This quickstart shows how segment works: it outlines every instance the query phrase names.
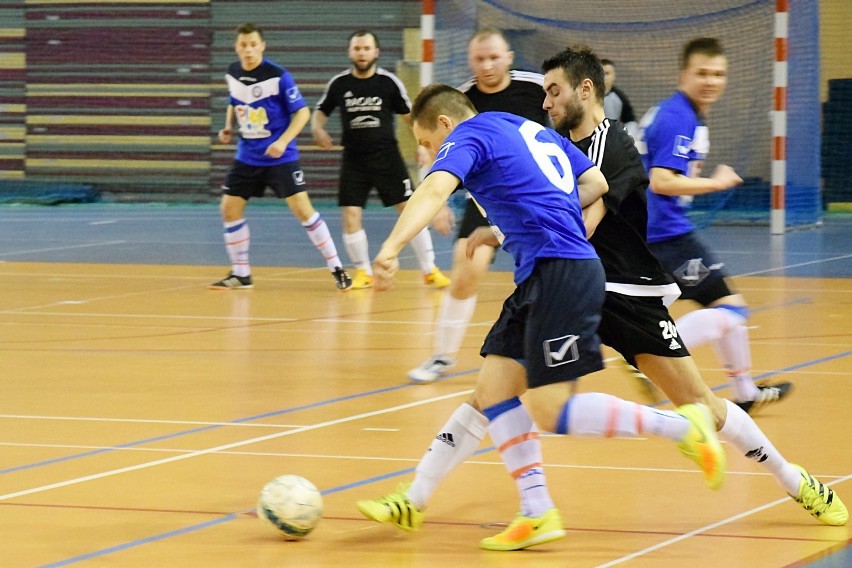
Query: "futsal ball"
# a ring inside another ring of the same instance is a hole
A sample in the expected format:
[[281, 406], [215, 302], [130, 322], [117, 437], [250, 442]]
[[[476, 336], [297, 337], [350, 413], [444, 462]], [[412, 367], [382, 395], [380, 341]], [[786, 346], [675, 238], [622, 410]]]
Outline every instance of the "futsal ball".
[[265, 525], [270, 526], [279, 531], [288, 540], [298, 540], [308, 535], [317, 526], [323, 511], [323, 503], [321, 493], [311, 482], [302, 477], [294, 475], [282, 475], [268, 482], [263, 488], [260, 494], [257, 506], [257, 516]]

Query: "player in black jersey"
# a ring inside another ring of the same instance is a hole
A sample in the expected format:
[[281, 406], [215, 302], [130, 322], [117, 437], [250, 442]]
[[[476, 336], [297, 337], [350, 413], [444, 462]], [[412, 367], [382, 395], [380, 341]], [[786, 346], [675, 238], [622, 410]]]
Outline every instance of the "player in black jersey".
[[[602, 342], [610, 345], [636, 364], [668, 394], [673, 404], [702, 403], [712, 411], [721, 438], [767, 469], [792, 498], [816, 518], [827, 525], [845, 525], [849, 513], [835, 492], [808, 474], [802, 467], [787, 462], [747, 413], [731, 402], [719, 398], [705, 385], [693, 360], [683, 346], [662, 298], [677, 287], [670, 275], [650, 251], [644, 239], [647, 215], [644, 196], [649, 181], [632, 139], [621, 124], [604, 118], [603, 101], [603, 70], [596, 55], [587, 48], [568, 48], [544, 62], [545, 105], [556, 128], [569, 136], [597, 164], [607, 179], [609, 190], [601, 200], [606, 207], [588, 211], [587, 226], [595, 228], [590, 239], [601, 260], [606, 274], [606, 292], [599, 332]], [[461, 405], [443, 427], [416, 469], [414, 483], [375, 501], [388, 505], [387, 517], [370, 517], [411, 530], [418, 528], [424, 521], [423, 509], [439, 484], [455, 467], [474, 454], [487, 431], [488, 420], [475, 409], [476, 400]], [[637, 404], [600, 393], [574, 393], [559, 432], [589, 436], [634, 436], [653, 431], [655, 426], [643, 423]], [[520, 515], [500, 534], [483, 540], [481, 546], [494, 550], [517, 550], [550, 541], [557, 528], [549, 515], [533, 518]], [[468, 238], [468, 252], [481, 243], [492, 242], [490, 229], [479, 228]], [[538, 440], [533, 429], [524, 439], [527, 452], [535, 453]], [[538, 491], [547, 483], [542, 474]], [[540, 492], [537, 500], [546, 499]]]
[[217, 134], [221, 143], [228, 144], [234, 131], [234, 118], [239, 136], [235, 159], [224, 183], [220, 209], [225, 229], [224, 234], [226, 248], [232, 264], [231, 272], [223, 279], [210, 285], [213, 290], [248, 289], [253, 287], [249, 259], [250, 234], [245, 215], [246, 204], [253, 197], [262, 197], [267, 187], [283, 198], [293, 214], [299, 219], [311, 240], [324, 257], [340, 291], [352, 286], [352, 280], [342, 267], [334, 242], [322, 217], [313, 207], [306, 191], [295, 139], [310, 119], [310, 111], [290, 73], [284, 68], [263, 56], [265, 45], [262, 30], [250, 22], [238, 27], [235, 48], [239, 60], [230, 65], [226, 77], [230, 96], [226, 114], [225, 127]]
[[[478, 286], [493, 260], [496, 249], [487, 246], [479, 247], [471, 259], [466, 255], [467, 237], [478, 227], [487, 227], [488, 224], [471, 199], [467, 199], [463, 218], [457, 229], [457, 238], [454, 249], [451, 283], [443, 295], [434, 327], [432, 356], [407, 374], [412, 382], [425, 383], [434, 381], [453, 367], [467, 327], [474, 311]], [[549, 125], [547, 114], [543, 109], [542, 74], [511, 69], [513, 53], [501, 30], [491, 27], [479, 29], [471, 38], [468, 45], [468, 62], [475, 76], [458, 88], [471, 100], [477, 112], [496, 111], [511, 112], [543, 125]], [[449, 233], [452, 219], [449, 209], [445, 208], [433, 223], [437, 230]]]
[[[376, 188], [384, 206], [394, 206], [400, 213], [413, 189], [407, 167], [400, 153], [394, 128], [394, 116], [401, 115], [407, 120], [411, 106], [404, 84], [392, 73], [376, 65], [380, 50], [378, 38], [368, 30], [358, 30], [349, 37], [349, 56], [353, 66], [334, 76], [328, 83], [313, 113], [311, 130], [317, 144], [326, 149], [332, 148], [333, 142], [325, 128], [328, 118], [337, 107], [341, 111], [343, 155], [340, 172], [338, 201], [342, 211], [344, 245], [356, 269], [352, 289], [369, 288], [372, 284], [372, 269], [367, 237], [362, 224], [363, 211], [372, 188]], [[451, 283], [436, 266], [431, 236], [427, 228], [411, 241], [427, 285], [443, 288]]]

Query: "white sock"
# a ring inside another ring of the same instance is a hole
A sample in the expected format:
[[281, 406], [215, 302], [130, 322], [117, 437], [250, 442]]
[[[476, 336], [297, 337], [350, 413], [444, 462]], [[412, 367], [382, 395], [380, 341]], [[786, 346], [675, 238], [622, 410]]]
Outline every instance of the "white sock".
[[603, 393], [581, 393], [573, 396], [567, 401], [562, 411], [556, 433], [601, 437], [626, 436], [636, 436], [647, 433], [665, 437], [678, 442], [686, 435], [690, 427], [689, 421], [676, 412], [656, 409], [631, 402]]
[[521, 515], [529, 517], [539, 517], [554, 506], [546, 485], [539, 434], [530, 416], [518, 398], [516, 397], [483, 410], [489, 420], [488, 431], [502, 458], [507, 469], [515, 481], [519, 492], [521, 503]]
[[747, 457], [754, 460], [772, 473], [776, 480], [787, 493], [796, 496], [799, 490], [800, 472], [788, 462], [784, 458], [749, 415], [733, 403], [726, 400], [727, 410], [726, 422], [718, 433], [720, 438], [730, 443], [739, 450]]
[[336, 247], [329, 230], [325, 222], [318, 211], [317, 212], [306, 221], [302, 223], [310, 239], [326, 260], [328, 269], [333, 272], [335, 268], [343, 266], [339, 258]]
[[472, 406], [466, 403], [455, 410], [445, 425], [441, 428], [425, 454], [417, 465], [415, 477], [407, 492], [408, 497], [418, 509], [423, 510], [439, 485], [453, 469], [473, 455], [487, 432], [488, 420]]
[[421, 269], [424, 274], [430, 274], [435, 266], [435, 257], [431, 235], [428, 228], [424, 228], [421, 232], [411, 239], [410, 243], [414, 251]]
[[451, 293], [447, 292], [442, 296], [437, 319], [435, 323], [435, 327], [433, 343], [435, 356], [444, 359], [450, 359], [454, 360], [461, 346], [468, 324], [472, 317], [476, 304], [476, 295], [463, 299], [454, 298]]
[[227, 252], [232, 265], [231, 272], [235, 275], [242, 277], [250, 275], [251, 271], [249, 261], [250, 236], [249, 227], [245, 219], [243, 218], [238, 220], [224, 223], [224, 238]]
[[735, 400], [742, 402], [755, 400], [759, 392], [751, 377], [751, 362], [748, 329], [745, 325], [740, 324], [735, 326], [713, 344], [717, 355], [728, 373], [733, 388], [735, 392]]
[[365, 270], [367, 274], [372, 275], [372, 269], [368, 249], [368, 239], [365, 231], [362, 229], [353, 233], [343, 233], [343, 242], [346, 250], [355, 268]]

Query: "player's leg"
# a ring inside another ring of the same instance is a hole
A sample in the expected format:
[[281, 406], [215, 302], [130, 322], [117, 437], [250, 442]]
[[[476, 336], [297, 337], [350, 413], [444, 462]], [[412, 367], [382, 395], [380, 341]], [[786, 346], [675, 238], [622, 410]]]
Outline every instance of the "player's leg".
[[751, 375], [751, 359], [747, 325], [748, 310], [744, 298], [730, 289], [722, 263], [718, 261], [712, 251], [694, 234], [687, 234], [676, 239], [650, 245], [651, 249], [676, 278], [683, 292], [681, 298], [694, 300], [705, 307], [689, 313], [676, 321], [681, 338], [689, 349], [694, 349], [705, 343], [712, 343], [721, 362], [727, 371], [734, 391], [734, 400], [746, 410], [756, 410], [765, 404], [781, 400], [790, 392], [792, 386], [789, 382], [760, 386], [755, 384]]
[[493, 261], [495, 249], [489, 246], [481, 246], [475, 252], [473, 258], [468, 258], [466, 252], [467, 238], [477, 227], [487, 225], [487, 222], [469, 198], [458, 233], [458, 237], [454, 247], [451, 283], [442, 296], [433, 332], [433, 355], [419, 366], [409, 371], [407, 376], [414, 382], [425, 383], [434, 381], [444, 374], [454, 366], [456, 355], [460, 347], [476, 304], [476, 294], [481, 281]]
[[338, 204], [341, 209], [344, 247], [355, 269], [352, 279], [352, 289], [360, 289], [372, 287], [372, 268], [367, 236], [363, 226], [363, 210], [366, 205], [370, 190], [372, 186], [369, 177], [363, 170], [363, 164], [358, 164], [355, 160], [344, 155], [341, 167], [341, 173], [339, 183]]
[[342, 266], [334, 241], [322, 216], [315, 210], [305, 189], [304, 175], [298, 161], [278, 165], [268, 170], [267, 183], [285, 202], [292, 213], [304, 227], [309, 238], [323, 256], [339, 290], [347, 290], [353, 282]]
[[211, 284], [209, 288], [218, 290], [241, 289], [249, 289], [253, 287], [249, 258], [250, 240], [249, 226], [245, 218], [245, 209], [249, 199], [264, 190], [263, 169], [235, 161], [227, 175], [220, 204], [220, 212], [224, 228], [224, 241], [231, 264], [231, 270], [225, 278]]

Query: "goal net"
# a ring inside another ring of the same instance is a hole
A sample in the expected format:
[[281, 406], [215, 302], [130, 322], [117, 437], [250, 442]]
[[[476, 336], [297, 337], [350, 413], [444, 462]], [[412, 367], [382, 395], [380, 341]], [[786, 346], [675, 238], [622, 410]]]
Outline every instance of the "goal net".
[[[600, 57], [615, 61], [617, 73], [616, 86], [627, 94], [638, 120], [648, 109], [671, 94], [676, 87], [681, 49], [688, 40], [698, 37], [719, 37], [729, 59], [728, 88], [708, 118], [711, 143], [706, 173], [721, 162], [732, 166], [745, 180], [736, 190], [696, 197], [691, 215], [699, 226], [715, 223], [768, 223], [770, 214], [775, 11], [775, 0], [716, 0], [712, 2], [672, 2], [668, 0], [644, 0], [640, 2], [605, 0], [566, 2], [555, 0], [442, 0], [436, 3], [434, 80], [458, 86], [470, 77], [466, 54], [467, 39], [480, 26], [494, 26], [503, 30], [515, 54], [515, 68], [538, 71], [542, 61], [565, 46], [581, 43], [592, 47]], [[819, 44], [818, 3], [790, 0], [789, 63], [788, 119], [786, 198], [786, 226], [816, 225], [821, 217], [820, 183]]]

